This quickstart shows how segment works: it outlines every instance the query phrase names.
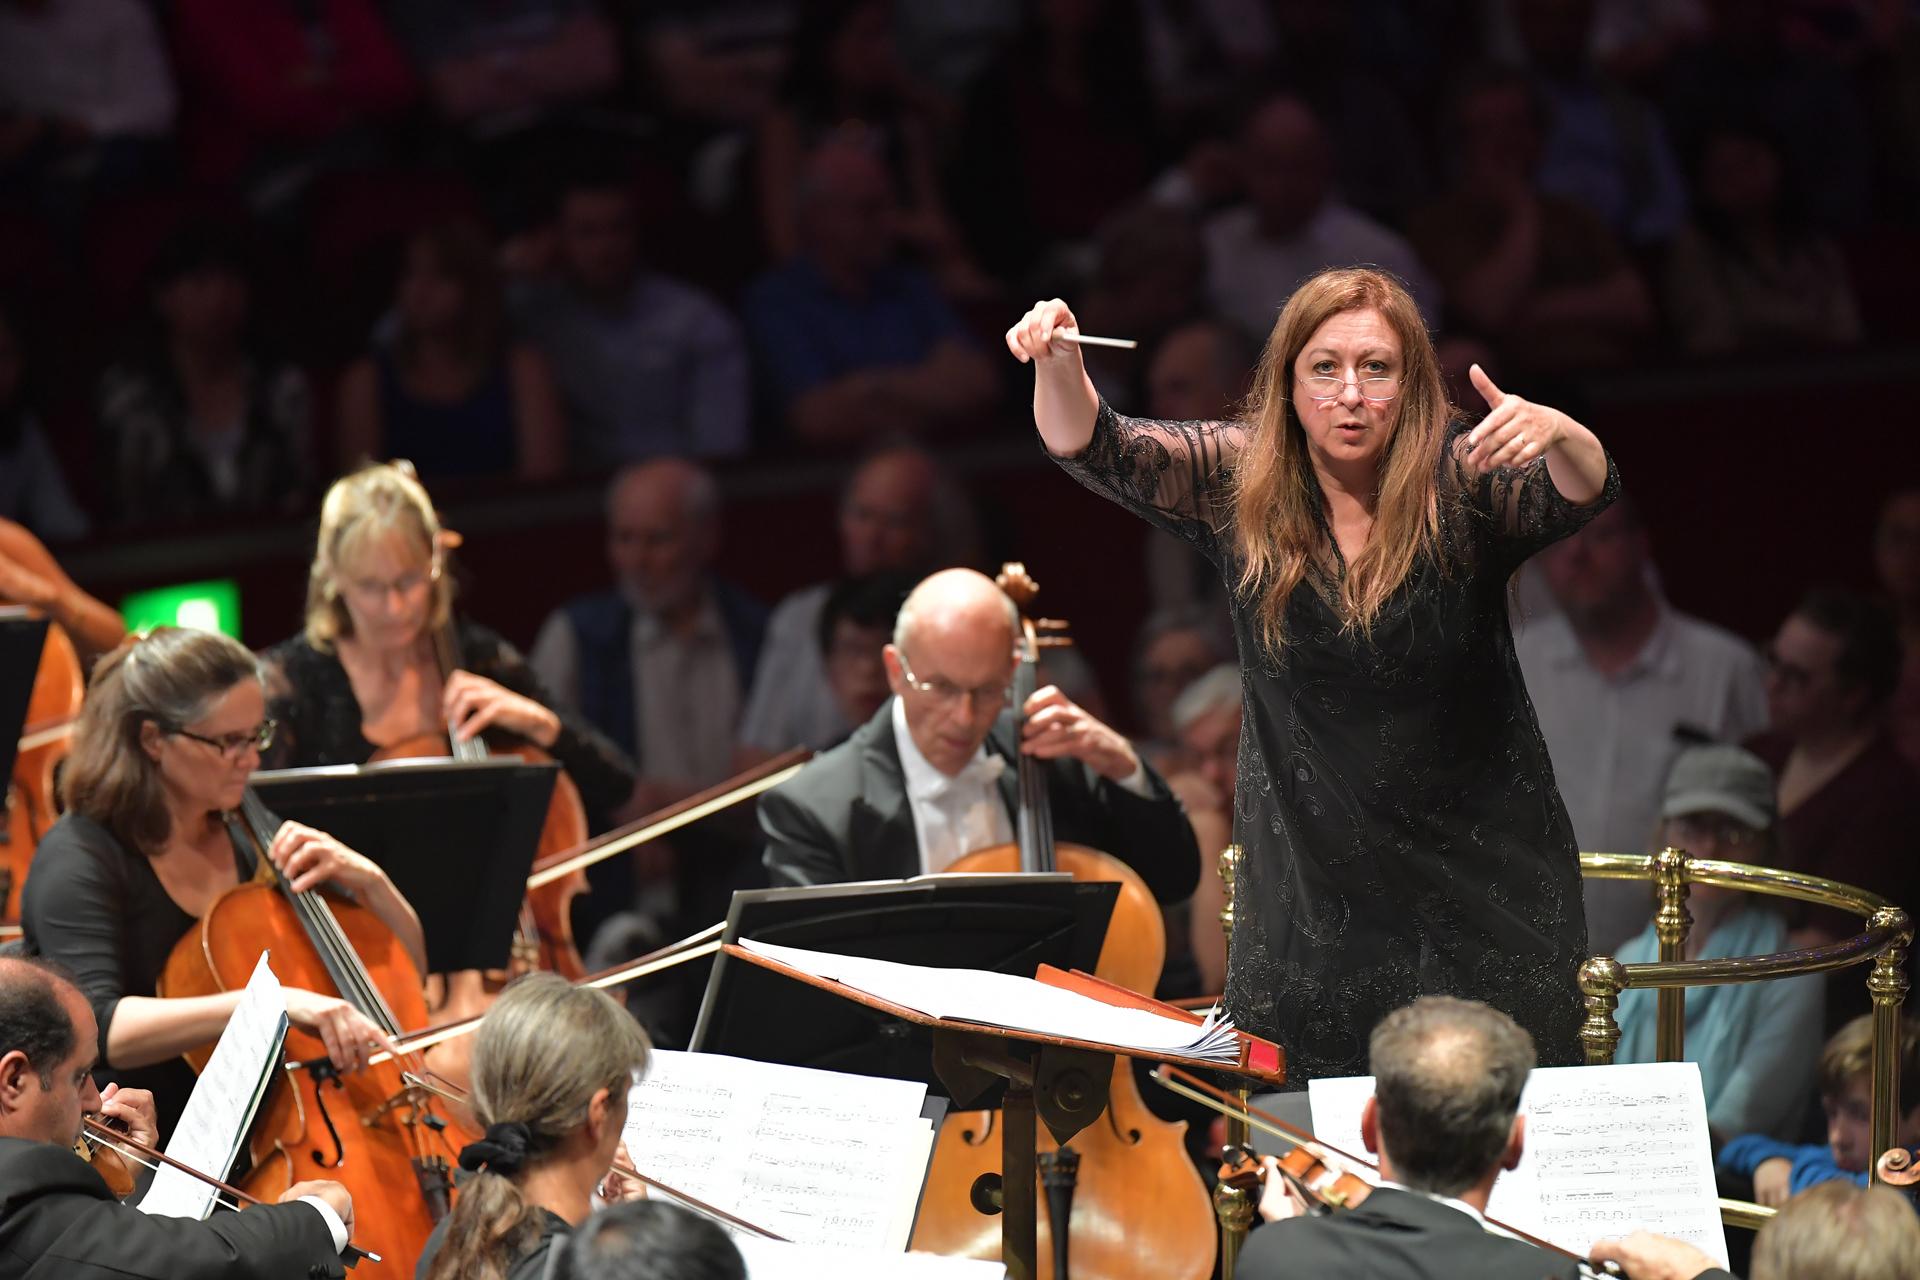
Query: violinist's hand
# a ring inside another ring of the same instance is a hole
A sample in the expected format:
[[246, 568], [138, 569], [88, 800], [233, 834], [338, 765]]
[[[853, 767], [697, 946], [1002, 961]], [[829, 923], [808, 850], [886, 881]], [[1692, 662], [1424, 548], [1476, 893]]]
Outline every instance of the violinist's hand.
[[1545, 455], [1565, 438], [1570, 418], [1560, 411], [1501, 391], [1477, 363], [1469, 371], [1470, 380], [1491, 409], [1488, 414], [1467, 436], [1468, 450], [1465, 463], [1470, 471], [1482, 474], [1503, 467], [1520, 467]]
[[1264, 1174], [1258, 1209], [1261, 1219], [1269, 1222], [1290, 1218], [1308, 1216], [1310, 1209], [1294, 1185], [1280, 1170], [1277, 1158], [1263, 1154], [1261, 1161]]
[[313, 1180], [296, 1183], [278, 1197], [277, 1203], [289, 1203], [311, 1196], [324, 1201], [336, 1212], [345, 1226], [350, 1240], [353, 1233], [354, 1221], [352, 1196], [346, 1187], [335, 1181]]
[[603, 1203], [612, 1204], [647, 1198], [646, 1184], [622, 1170], [635, 1167], [623, 1140], [616, 1148], [614, 1166], [609, 1169], [596, 1189], [596, 1193]]
[[100, 1093], [101, 1101], [100, 1114], [103, 1118], [120, 1120], [125, 1126], [126, 1135], [134, 1142], [151, 1147], [158, 1147], [157, 1120], [153, 1096], [149, 1090], [124, 1088], [110, 1082]]
[[284, 990], [289, 1019], [294, 1024], [316, 1035], [323, 1041], [329, 1058], [338, 1070], [345, 1072], [363, 1069], [373, 1053], [383, 1050], [395, 1052], [395, 1047], [384, 1033], [354, 1007], [339, 998], [291, 987]]
[[1022, 364], [1037, 360], [1043, 367], [1052, 365], [1056, 361], [1065, 361], [1069, 367], [1078, 368], [1081, 364], [1080, 346], [1076, 343], [1053, 337], [1058, 330], [1078, 327], [1077, 321], [1065, 302], [1057, 298], [1038, 302], [1007, 331], [1005, 338], [1009, 350]]
[[1589, 1258], [1595, 1262], [1614, 1262], [1620, 1265], [1633, 1280], [1690, 1280], [1720, 1265], [1698, 1248], [1682, 1241], [1644, 1231], [1637, 1231], [1625, 1237], [1601, 1240], [1590, 1249]]
[[1075, 704], [1053, 685], [1038, 690], [1025, 702], [1021, 751], [1042, 759], [1069, 757], [1080, 760], [1110, 781], [1124, 781], [1138, 769], [1141, 761], [1126, 738]]
[[330, 882], [364, 900], [370, 891], [383, 887], [388, 878], [379, 866], [327, 833], [292, 821], [285, 821], [275, 834], [268, 851], [269, 857], [294, 892], [305, 892]]
[[1791, 1196], [1791, 1161], [1785, 1157], [1772, 1157], [1762, 1161], [1756, 1168], [1753, 1177], [1755, 1202], [1765, 1207], [1778, 1208], [1786, 1203]]
[[538, 702], [509, 690], [494, 681], [467, 671], [454, 671], [445, 684], [443, 695], [443, 714], [460, 741], [470, 740], [487, 728], [497, 728], [514, 734], [544, 748], [552, 746], [560, 731], [560, 722], [556, 713]]

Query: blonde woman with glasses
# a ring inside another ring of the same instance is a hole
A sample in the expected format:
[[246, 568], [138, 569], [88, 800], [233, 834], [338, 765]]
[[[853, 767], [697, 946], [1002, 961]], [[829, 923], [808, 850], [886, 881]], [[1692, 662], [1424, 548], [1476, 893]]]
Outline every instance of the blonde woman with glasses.
[[[128, 639], [102, 659], [92, 675], [61, 785], [66, 811], [39, 845], [21, 900], [27, 949], [65, 965], [90, 1001], [100, 1030], [99, 1062], [124, 1086], [151, 1089], [161, 1110], [162, 1138], [167, 1136], [196, 1079], [180, 1054], [218, 1038], [242, 993], [175, 999], [157, 997], [155, 988], [171, 951], [219, 896], [249, 877], [223, 819], [236, 808], [277, 727], [268, 717], [255, 657], [240, 643], [215, 633], [164, 626]], [[268, 853], [296, 892], [326, 886], [370, 908], [424, 969], [424, 939], [416, 913], [377, 865], [324, 832], [289, 821], [279, 827]], [[320, 1037], [340, 1070], [357, 1070], [386, 1039], [355, 1007], [334, 996], [291, 988], [286, 991], [289, 1018]]]
[[1506, 583], [1525, 558], [1590, 521], [1617, 494], [1618, 478], [1597, 438], [1564, 413], [1504, 392], [1477, 366], [1472, 379], [1489, 412], [1470, 427], [1449, 402], [1429, 335], [1403, 284], [1375, 269], [1330, 269], [1304, 281], [1287, 301], [1264, 348], [1244, 411], [1235, 421], [1171, 423], [1125, 418], [1103, 402], [1083, 368], [1074, 313], [1059, 299], [1038, 303], [1005, 336], [1013, 355], [1035, 365], [1035, 420], [1046, 449], [1077, 480], [1190, 543], [1216, 564], [1229, 589], [1245, 690], [1234, 834], [1244, 849], [1225, 995], [1237, 1026], [1285, 1044], [1293, 1079], [1364, 1073], [1368, 1032], [1384, 1014], [1428, 992], [1486, 1000], [1529, 1029], [1548, 1064], [1578, 1061], [1576, 969], [1586, 951], [1581, 886], [1573, 835], [1511, 646]]

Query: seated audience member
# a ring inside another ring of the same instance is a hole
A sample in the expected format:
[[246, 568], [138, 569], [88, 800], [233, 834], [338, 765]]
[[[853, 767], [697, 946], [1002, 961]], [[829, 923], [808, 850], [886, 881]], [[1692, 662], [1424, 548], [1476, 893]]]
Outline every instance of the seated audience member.
[[[1369, 1055], [1375, 1090], [1360, 1118], [1362, 1140], [1377, 1160], [1383, 1181], [1359, 1206], [1326, 1216], [1310, 1215], [1268, 1158], [1269, 1172], [1260, 1210], [1269, 1221], [1249, 1235], [1235, 1273], [1246, 1280], [1315, 1275], [1447, 1280], [1462, 1276], [1522, 1280], [1579, 1276], [1577, 1260], [1491, 1230], [1484, 1211], [1500, 1173], [1517, 1167], [1525, 1148], [1525, 1117], [1518, 1115], [1519, 1098], [1537, 1058], [1531, 1037], [1510, 1018], [1482, 1003], [1429, 995], [1386, 1016], [1370, 1034]], [[1681, 1280], [1726, 1275], [1707, 1263]]]
[[1843, 346], [1860, 341], [1861, 322], [1843, 254], [1833, 240], [1808, 227], [1786, 182], [1778, 147], [1758, 132], [1722, 126], [1707, 137], [1700, 157], [1694, 218], [1672, 244], [1667, 261], [1667, 303], [1674, 331], [1688, 351], [1700, 355]]
[[1451, 314], [1497, 345], [1509, 363], [1556, 370], [1619, 363], [1651, 328], [1656, 317], [1648, 289], [1612, 231], [1596, 215], [1565, 197], [1541, 192], [1533, 175], [1542, 147], [1541, 106], [1529, 81], [1519, 73], [1497, 70], [1472, 76], [1449, 112], [1454, 179], [1447, 195], [1414, 216], [1409, 238], [1437, 276]]
[[[1912, 851], [1913, 832], [1920, 829], [1920, 782], [1894, 747], [1884, 727], [1884, 711], [1898, 680], [1901, 657], [1897, 632], [1887, 612], [1868, 599], [1838, 590], [1810, 592], [1782, 625], [1769, 647], [1766, 686], [1772, 729], [1747, 744], [1775, 771], [1787, 867], [1870, 890], [1902, 906], [1920, 901], [1920, 876]], [[1831, 941], [1858, 932], [1860, 918], [1837, 909], [1815, 908], [1806, 922], [1809, 936]], [[1844, 988], [1850, 997], [1858, 983], [1848, 977]], [[1829, 1016], [1836, 1010], [1830, 985]]]
[[713, 1221], [674, 1204], [655, 1200], [634, 1200], [612, 1205], [593, 1214], [570, 1238], [558, 1274], [566, 1280], [748, 1280], [744, 1262], [725, 1229]]
[[[1672, 607], [1653, 584], [1649, 534], [1631, 498], [1624, 496], [1583, 530], [1540, 553], [1536, 563], [1558, 611], [1526, 618], [1515, 627], [1515, 648], [1580, 849], [1603, 852], [1643, 853], [1656, 832], [1663, 790], [1672, 765], [1687, 739], [1741, 741], [1767, 724], [1762, 662], [1748, 645], [1728, 632]], [[1608, 953], [1643, 924], [1650, 900], [1645, 884], [1589, 879], [1585, 889], [1590, 944], [1600, 953]]]
[[632, 190], [619, 178], [586, 177], [573, 181], [561, 192], [556, 217], [559, 271], [554, 277], [531, 280], [516, 301], [515, 318], [523, 333], [548, 355], [568, 414], [570, 460], [580, 469], [604, 469], [666, 453], [717, 458], [737, 455], [748, 449], [748, 367], [739, 329], [732, 316], [709, 295], [643, 267]]
[[1920, 489], [1906, 489], [1890, 495], [1881, 509], [1875, 535], [1874, 558], [1877, 579], [1896, 620], [1903, 653], [1900, 681], [1891, 700], [1887, 726], [1897, 748], [1910, 766], [1920, 770]]
[[538, 1280], [551, 1274], [549, 1254], [565, 1248], [568, 1235], [588, 1220], [596, 1199], [623, 1201], [644, 1195], [644, 1185], [612, 1169], [617, 1155], [624, 1158], [622, 1139], [630, 1091], [649, 1063], [650, 1047], [645, 1031], [609, 994], [590, 987], [575, 987], [552, 973], [533, 972], [512, 982], [489, 1009], [474, 1036], [470, 1102], [475, 1119], [486, 1128], [483, 1139], [464, 1148], [458, 1162], [469, 1174], [451, 1211], [430, 1236], [414, 1273], [419, 1280], [463, 1280], [475, 1276], [499, 1276], [507, 1280]]
[[669, 0], [665, 3], [625, 4], [618, 6], [635, 67], [632, 76], [672, 119], [698, 128], [741, 129], [763, 119], [775, 104], [790, 55], [789, 45], [796, 18], [791, 0]]
[[[1793, 1136], [1799, 1129], [1816, 1066], [1809, 1048], [1823, 1033], [1824, 980], [1813, 975], [1758, 982], [1686, 990], [1685, 1058], [1699, 1064], [1710, 1129], [1720, 1141], [1741, 1133]], [[1662, 804], [1660, 845], [1681, 848], [1694, 857], [1770, 866], [1778, 865], [1773, 778], [1766, 765], [1749, 752], [1729, 744], [1690, 747], [1675, 760]], [[1770, 954], [1791, 949], [1786, 922], [1771, 898], [1697, 883], [1691, 886], [1685, 906], [1693, 918], [1683, 959], [1716, 959]], [[1634, 989], [1622, 994], [1617, 1015], [1622, 1034], [1615, 1061], [1656, 1062], [1656, 992]], [[1653, 922], [1615, 952], [1624, 964], [1659, 960], [1659, 943]]]
[[825, 672], [825, 681], [837, 711], [849, 725], [865, 724], [890, 696], [883, 655], [899, 609], [916, 580], [910, 572], [886, 571], [844, 579], [830, 589], [818, 615], [817, 642]]
[[73, 497], [60, 462], [35, 411], [28, 376], [28, 333], [22, 308], [0, 294], [0, 518], [15, 520], [40, 538], [55, 543], [84, 537], [91, 529], [91, 521]]
[[163, 163], [177, 103], [166, 49], [148, 7], [137, 0], [12, 0], [0, 6], [0, 155], [0, 190], [77, 186], [108, 190], [147, 175]]
[[105, 509], [116, 522], [131, 525], [190, 520], [232, 513], [290, 511], [308, 494], [311, 478], [307, 444], [313, 402], [307, 378], [296, 366], [266, 357], [252, 325], [250, 276], [237, 243], [222, 229], [196, 225], [179, 232], [162, 250], [151, 274], [152, 327], [142, 352], [108, 370], [100, 381], [97, 407]]
[[[1147, 417], [1167, 421], [1222, 421], [1237, 418], [1260, 350], [1236, 325], [1218, 318], [1208, 317], [1190, 321], [1169, 332], [1154, 350], [1147, 368]], [[1148, 535], [1145, 564], [1150, 594], [1157, 609], [1196, 605], [1226, 615], [1226, 599], [1219, 572], [1187, 542], [1166, 531], [1154, 530]]]
[[[182, 142], [193, 177], [212, 183], [252, 177], [285, 184], [322, 166], [329, 152], [348, 162], [379, 153], [388, 126], [415, 100], [416, 83], [374, 0], [330, 0], [324, 5], [287, 0], [176, 0], [168, 7], [177, 74], [183, 97]], [[262, 196], [278, 196], [263, 181], [257, 187]]]
[[1239, 140], [1241, 179], [1248, 201], [1208, 219], [1204, 232], [1208, 261], [1208, 297], [1213, 309], [1241, 327], [1253, 339], [1265, 341], [1279, 311], [1299, 281], [1326, 267], [1373, 264], [1391, 272], [1405, 283], [1432, 324], [1440, 315], [1441, 293], [1413, 249], [1400, 236], [1339, 200], [1334, 193], [1332, 145], [1319, 118], [1299, 98], [1270, 98], [1245, 121]]
[[1181, 692], [1170, 711], [1171, 721], [1186, 763], [1214, 789], [1230, 812], [1233, 805], [1243, 702], [1243, 679], [1238, 664], [1225, 661], [1207, 671]]
[[970, 569], [939, 571], [916, 586], [900, 610], [884, 659], [893, 697], [843, 743], [815, 758], [798, 775], [759, 798], [759, 818], [766, 840], [764, 863], [775, 886], [899, 878], [942, 871], [973, 850], [1013, 842], [1018, 756], [1031, 756], [1043, 763], [1057, 838], [1097, 847], [1131, 864], [1161, 904], [1185, 900], [1195, 885], [1198, 855], [1178, 800], [1125, 739], [1051, 687], [1038, 689], [1017, 712], [1011, 706], [1017, 609], [993, 581]]
[[1237, 662], [1222, 661], [1189, 683], [1172, 704], [1169, 717], [1178, 753], [1167, 767], [1169, 785], [1185, 807], [1200, 850], [1200, 879], [1182, 920], [1182, 936], [1189, 937], [1203, 992], [1222, 991], [1226, 975], [1227, 938], [1219, 915], [1226, 904], [1225, 885], [1219, 871], [1219, 856], [1232, 841], [1237, 760], [1242, 712], [1243, 683]]
[[241, 1213], [218, 1212], [204, 1221], [149, 1214], [113, 1199], [102, 1177], [75, 1154], [87, 1114], [122, 1122], [130, 1139], [153, 1147], [159, 1143], [153, 1095], [142, 1089], [96, 1088], [93, 1076], [101, 1038], [88, 1000], [65, 974], [45, 962], [11, 957], [0, 959], [0, 1206], [0, 1276], [8, 1280], [60, 1280], [78, 1275], [177, 1280], [236, 1280], [285, 1275], [337, 1279], [345, 1275], [339, 1255], [349, 1241], [354, 1212], [348, 1190], [336, 1182], [296, 1182], [275, 1203]]
[[456, 0], [389, 0], [384, 9], [422, 77], [432, 104], [441, 118], [458, 123], [525, 121], [544, 108], [593, 96], [613, 88], [619, 72], [619, 52], [614, 29], [590, 0], [513, 0], [476, 5]]
[[[856, 468], [841, 497], [838, 516], [841, 570], [850, 579], [888, 570], [920, 574], [932, 568], [967, 563], [974, 559], [973, 519], [966, 494], [933, 457], [915, 445], [899, 444], [879, 447]], [[862, 720], [847, 720], [830, 694], [819, 641], [821, 608], [833, 585], [823, 581], [792, 592], [774, 607], [741, 725], [740, 742], [745, 755], [764, 757], [798, 746], [820, 750], [843, 739]]]
[[[1199, 223], [1186, 209], [1143, 198], [1105, 218], [1094, 235], [1093, 258], [1082, 284], [1060, 286], [1063, 293], [1078, 290], [1083, 298], [1074, 312], [1088, 333], [1129, 335], [1155, 354], [1144, 367], [1137, 352], [1094, 347], [1083, 349], [1083, 361], [1098, 390], [1121, 412], [1136, 412], [1145, 404], [1151, 413], [1152, 374], [1160, 347], [1204, 309], [1206, 258]], [[1168, 365], [1167, 386], [1181, 390], [1215, 381], [1215, 372], [1194, 359], [1195, 350], [1206, 346], [1188, 339]], [[1232, 333], [1244, 346], [1252, 345], [1230, 321], [1215, 320], [1212, 325]], [[1253, 365], [1250, 357], [1237, 376], [1245, 379]]]
[[566, 468], [565, 418], [547, 360], [536, 348], [511, 341], [505, 329], [504, 291], [490, 242], [476, 225], [453, 224], [417, 234], [409, 244], [395, 299], [398, 331], [345, 371], [338, 392], [340, 419], [336, 440], [336, 463], [345, 471], [389, 456], [408, 459], [423, 482], [470, 476], [513, 476], [532, 481], [553, 479]]
[[[1884, 1187], [1871, 1189], [1838, 1182], [1822, 1184], [1792, 1198], [1760, 1229], [1753, 1244], [1748, 1280], [1908, 1280], [1920, 1251], [1920, 1220], [1898, 1192]], [[1632, 1280], [1688, 1280], [1699, 1275], [1725, 1275], [1711, 1269], [1713, 1260], [1692, 1245], [1675, 1239], [1638, 1231], [1625, 1238], [1601, 1242], [1593, 1251], [1595, 1260], [1621, 1263]]]
[[22, 605], [40, 610], [66, 630], [84, 664], [118, 645], [126, 633], [125, 624], [116, 610], [83, 591], [69, 578], [43, 544], [22, 526], [0, 517], [0, 604]]
[[[1826, 1115], [1828, 1143], [1797, 1145], [1761, 1133], [1736, 1136], [1721, 1149], [1716, 1161], [1721, 1172], [1752, 1180], [1755, 1202], [1775, 1207], [1810, 1187], [1830, 1181], [1848, 1181], [1864, 1187], [1870, 1183], [1869, 1167], [1880, 1153], [1871, 1150], [1870, 1125], [1872, 1090], [1872, 1019], [1866, 1014], [1846, 1024], [1828, 1040], [1817, 1061], [1819, 1098]], [[1910, 1149], [1920, 1146], [1920, 1025], [1903, 1018], [1897, 1051], [1901, 1073], [1895, 1143]]]
[[817, 146], [805, 164], [796, 191], [799, 253], [789, 262], [760, 277], [747, 292], [744, 309], [764, 379], [787, 432], [795, 441], [813, 445], [850, 445], [893, 433], [921, 434], [976, 422], [999, 394], [995, 373], [927, 272], [903, 258], [895, 226], [895, 196], [883, 161], [868, 142], [842, 133]]
[[1172, 708], [1184, 690], [1233, 655], [1218, 618], [1190, 606], [1149, 615], [1136, 640], [1132, 674], [1132, 704], [1138, 735], [1135, 745], [1164, 769], [1188, 764], [1179, 741]]

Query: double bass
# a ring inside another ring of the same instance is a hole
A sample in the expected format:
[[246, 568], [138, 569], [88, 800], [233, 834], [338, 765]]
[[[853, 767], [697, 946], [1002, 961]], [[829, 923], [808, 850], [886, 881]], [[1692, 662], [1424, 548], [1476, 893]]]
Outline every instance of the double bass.
[[[1185, 1123], [1160, 1120], [1143, 1103], [1129, 1059], [1116, 1057], [1107, 1111], [1063, 1148], [1041, 1131], [1039, 1180], [1047, 1189], [1048, 1212], [1039, 1219], [1039, 1276], [1054, 1280], [1203, 1280], [1212, 1273], [1217, 1246], [1210, 1197], [1184, 1147]], [[952, 864], [950, 872], [1066, 872], [1078, 880], [1118, 882], [1120, 887], [1095, 976], [1142, 994], [1153, 993], [1165, 958], [1164, 922], [1157, 902], [1133, 868], [1103, 851], [1054, 840], [1044, 764], [1023, 751], [1018, 764], [1017, 845], [977, 850]], [[974, 1184], [1000, 1170], [1003, 1155], [998, 1111], [976, 1111], [951, 1114], [942, 1125], [911, 1247], [919, 1251], [984, 1258], [1001, 1257], [1001, 1225], [974, 1205]], [[1023, 611], [1013, 705], [1022, 709], [1035, 690], [1041, 648], [1066, 644], [1065, 624], [1027, 615], [1038, 587], [1019, 564], [1007, 564], [996, 581]]]
[[[431, 1093], [416, 1081], [426, 1071], [415, 1056], [408, 1062], [387, 1062], [344, 1076], [325, 1069], [286, 1072], [262, 1103], [246, 1143], [251, 1167], [239, 1187], [258, 1200], [272, 1201], [299, 1180], [330, 1179], [346, 1185], [354, 1196], [356, 1233], [368, 1252], [383, 1256], [361, 1275], [406, 1280], [436, 1222], [449, 1208], [452, 1165], [462, 1147], [477, 1137], [439, 1113]], [[317, 889], [294, 893], [267, 856], [278, 822], [249, 788], [238, 812], [228, 815], [229, 834], [253, 865], [254, 878], [223, 893], [174, 949], [156, 987], [160, 997], [193, 997], [243, 988], [264, 950], [282, 984], [339, 995], [392, 1038], [427, 1024], [427, 1010], [419, 968], [403, 944], [368, 908], [330, 900]], [[290, 1027], [286, 1047], [291, 1059], [326, 1057], [318, 1036]], [[204, 1069], [211, 1045], [185, 1055], [196, 1070]]]
[[58, 623], [49, 620], [26, 716], [23, 722], [11, 777], [6, 782], [6, 825], [0, 848], [0, 924], [20, 920], [20, 896], [35, 849], [59, 816], [56, 800], [57, 770], [68, 754], [72, 729], [84, 696], [84, 679], [78, 654], [69, 636]]

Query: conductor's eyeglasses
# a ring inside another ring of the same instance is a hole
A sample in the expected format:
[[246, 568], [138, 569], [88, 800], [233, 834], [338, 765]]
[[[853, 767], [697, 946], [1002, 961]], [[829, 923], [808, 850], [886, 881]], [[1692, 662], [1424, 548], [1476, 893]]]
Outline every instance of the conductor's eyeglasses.
[[1393, 400], [1400, 388], [1400, 378], [1392, 376], [1376, 376], [1358, 379], [1316, 375], [1299, 379], [1310, 398], [1319, 401], [1330, 401], [1338, 398], [1350, 383], [1355, 385], [1364, 399], [1377, 403]]
[[925, 697], [937, 708], [944, 710], [957, 706], [962, 698], [969, 698], [971, 708], [1009, 706], [1012, 700], [1011, 683], [1004, 683], [974, 687], [962, 687], [940, 677], [922, 680], [915, 676], [903, 652], [898, 652], [903, 678], [908, 686]]
[[277, 729], [277, 721], [269, 717], [250, 731], [226, 734], [216, 737], [199, 734], [180, 726], [163, 725], [164, 732], [196, 741], [213, 747], [229, 759], [237, 758], [250, 746], [262, 751], [270, 747]]

